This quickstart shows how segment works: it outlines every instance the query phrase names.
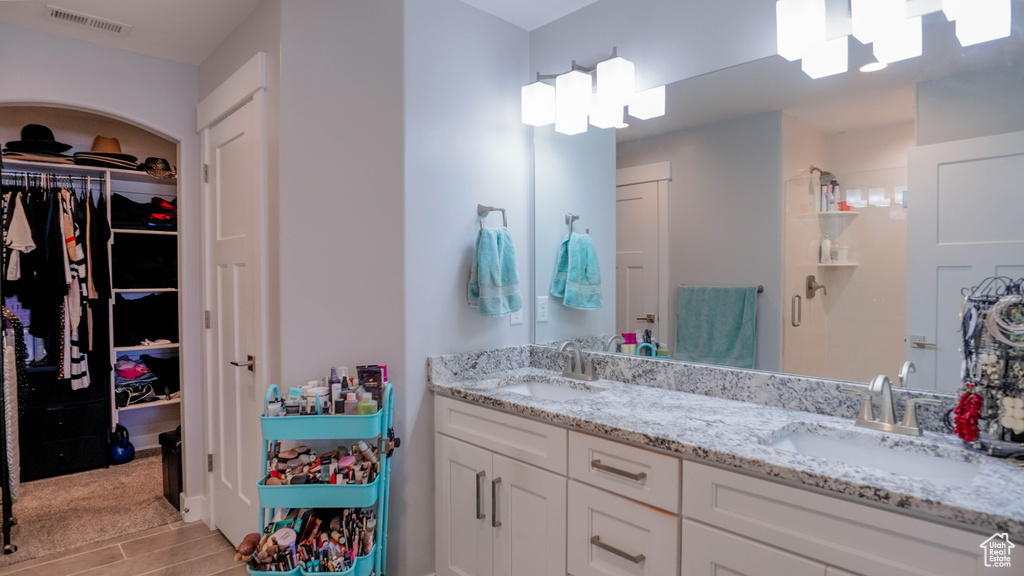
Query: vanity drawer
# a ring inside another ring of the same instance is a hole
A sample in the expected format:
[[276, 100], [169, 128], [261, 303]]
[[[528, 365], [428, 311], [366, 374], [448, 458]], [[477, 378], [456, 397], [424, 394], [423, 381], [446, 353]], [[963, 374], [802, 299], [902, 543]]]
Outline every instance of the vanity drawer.
[[[822, 494], [712, 467], [688, 460], [683, 463], [683, 515], [778, 548], [814, 559], [832, 567], [875, 576], [930, 575], [966, 576], [983, 574], [980, 544], [992, 535], [979, 534]], [[684, 530], [684, 549], [688, 548], [687, 535]]]
[[680, 489], [681, 459], [671, 456], [578, 432], [570, 431], [569, 436], [569, 476], [574, 479], [676, 514], [680, 513]]
[[574, 576], [676, 576], [679, 569], [679, 539], [680, 521], [678, 517], [624, 498], [619, 497], [570, 479], [568, 490], [568, 573]]
[[435, 400], [435, 431], [477, 445], [492, 451], [551, 471], [564, 476], [567, 471], [567, 433], [565, 429], [500, 411], [445, 397], [437, 396]]

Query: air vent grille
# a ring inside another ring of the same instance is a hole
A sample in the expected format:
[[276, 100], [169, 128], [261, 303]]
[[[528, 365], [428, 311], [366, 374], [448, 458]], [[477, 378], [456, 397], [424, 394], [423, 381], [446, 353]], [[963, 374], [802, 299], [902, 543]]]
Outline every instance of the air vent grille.
[[130, 25], [99, 17], [48, 4], [46, 7], [49, 18], [66, 23], [87, 27], [116, 35], [127, 36], [133, 26]]

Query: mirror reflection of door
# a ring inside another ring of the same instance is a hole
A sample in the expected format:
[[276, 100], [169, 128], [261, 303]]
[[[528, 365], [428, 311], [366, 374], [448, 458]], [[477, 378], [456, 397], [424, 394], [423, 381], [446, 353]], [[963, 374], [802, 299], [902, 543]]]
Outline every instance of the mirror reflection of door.
[[618, 333], [634, 332], [641, 336], [646, 328], [658, 335], [659, 270], [658, 235], [658, 182], [649, 182], [616, 187], [616, 329]]

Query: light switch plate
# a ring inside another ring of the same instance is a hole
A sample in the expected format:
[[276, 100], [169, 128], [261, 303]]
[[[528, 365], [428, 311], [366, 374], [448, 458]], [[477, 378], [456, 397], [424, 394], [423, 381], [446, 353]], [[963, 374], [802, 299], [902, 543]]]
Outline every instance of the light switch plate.
[[523, 324], [523, 313], [522, 309], [513, 312], [510, 316], [510, 321], [511, 325], [519, 325]]
[[548, 321], [548, 296], [538, 296], [537, 299], [537, 307], [536, 314], [538, 323]]

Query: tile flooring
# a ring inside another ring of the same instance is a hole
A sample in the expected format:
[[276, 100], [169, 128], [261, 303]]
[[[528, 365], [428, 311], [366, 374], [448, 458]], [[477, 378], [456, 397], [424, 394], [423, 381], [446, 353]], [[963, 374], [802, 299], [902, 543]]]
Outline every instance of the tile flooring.
[[206, 576], [241, 576], [247, 574], [243, 563], [234, 561], [234, 549], [219, 531], [211, 530], [200, 521], [187, 524], [179, 522], [61, 552], [55, 555], [38, 558], [0, 568], [0, 576]]

